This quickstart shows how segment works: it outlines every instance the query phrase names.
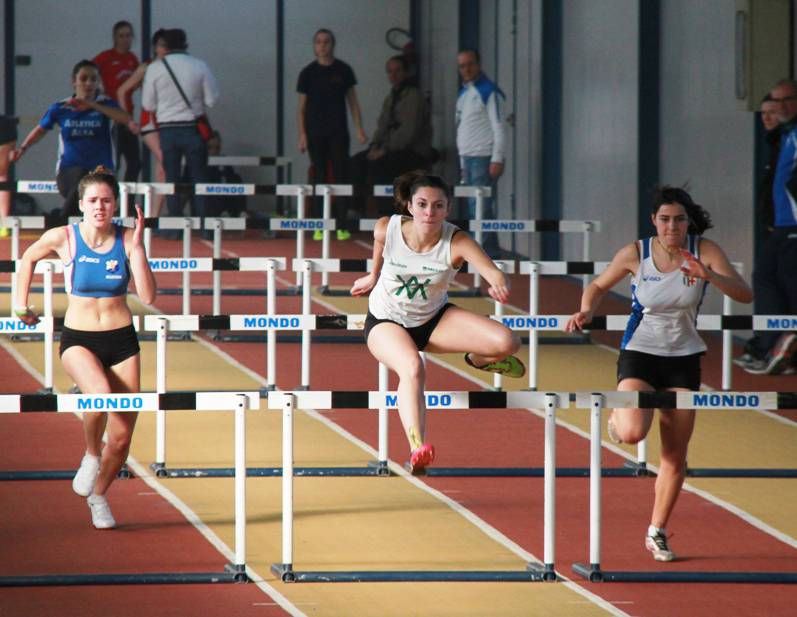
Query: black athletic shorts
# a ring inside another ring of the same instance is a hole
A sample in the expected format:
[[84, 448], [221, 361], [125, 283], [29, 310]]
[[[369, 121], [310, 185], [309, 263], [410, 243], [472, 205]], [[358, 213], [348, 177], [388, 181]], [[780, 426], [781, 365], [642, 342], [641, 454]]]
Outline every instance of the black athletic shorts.
[[366, 342], [371, 329], [378, 324], [386, 322], [395, 323], [406, 330], [416, 345], [419, 351], [423, 351], [428, 344], [433, 331], [445, 312], [450, 308], [455, 305], [451, 303], [445, 303], [440, 309], [430, 320], [419, 326], [409, 328], [388, 319], [378, 319], [369, 311], [365, 320], [364, 335]]
[[621, 350], [617, 363], [617, 382], [627, 378], [635, 378], [643, 380], [652, 386], [656, 391], [671, 388], [685, 388], [692, 391], [700, 390], [701, 380], [701, 357], [704, 352], [685, 356], [659, 356], [631, 350]]
[[83, 331], [64, 327], [62, 331], [59, 352], [61, 356], [69, 348], [75, 346], [85, 347], [97, 357], [105, 369], [114, 366], [139, 353], [140, 349], [135, 328], [131, 325], [116, 329], [104, 331]]
[[0, 116], [0, 146], [17, 140], [17, 118], [10, 116]]

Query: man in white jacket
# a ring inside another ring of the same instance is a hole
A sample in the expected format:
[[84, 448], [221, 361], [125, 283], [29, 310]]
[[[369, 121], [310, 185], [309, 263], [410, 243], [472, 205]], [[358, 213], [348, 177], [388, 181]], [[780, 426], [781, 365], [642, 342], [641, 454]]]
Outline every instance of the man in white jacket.
[[[146, 71], [142, 93], [142, 107], [156, 114], [167, 182], [179, 182], [181, 177], [181, 160], [184, 155], [193, 183], [207, 182], [207, 147], [198, 132], [196, 120], [215, 104], [219, 95], [216, 80], [205, 62], [187, 54], [187, 44], [185, 32], [180, 29], [166, 30], [158, 44], [166, 47], [168, 51], [163, 58], [153, 61]], [[170, 216], [180, 216], [178, 195], [168, 195], [167, 208]], [[203, 197], [195, 197], [193, 215], [203, 217], [205, 213], [205, 203]]]
[[[482, 73], [478, 50], [466, 49], [458, 53], [458, 68], [463, 82], [457, 99], [456, 110], [457, 144], [460, 161], [462, 183], [471, 186], [489, 186], [495, 191], [496, 180], [503, 174], [505, 155], [505, 138], [502, 114], [502, 108], [505, 98], [499, 87]], [[483, 239], [484, 250], [492, 257], [499, 257], [499, 251], [496, 233], [487, 233]], [[484, 204], [483, 219], [494, 219], [493, 198], [486, 198]], [[475, 218], [475, 199], [469, 199], [469, 219]]]

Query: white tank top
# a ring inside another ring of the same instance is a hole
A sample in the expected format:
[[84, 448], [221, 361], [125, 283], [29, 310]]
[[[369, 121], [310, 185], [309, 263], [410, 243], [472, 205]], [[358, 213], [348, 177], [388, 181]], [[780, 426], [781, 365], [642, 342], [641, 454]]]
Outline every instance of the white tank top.
[[402, 221], [410, 218], [394, 214], [389, 220], [383, 253], [383, 264], [379, 278], [369, 297], [369, 310], [377, 319], [388, 319], [407, 327], [417, 327], [431, 319], [447, 301], [449, 284], [458, 271], [451, 266], [451, 240], [458, 227], [444, 221], [440, 240], [431, 250], [421, 253], [415, 252], [407, 246], [401, 231]]
[[[620, 348], [663, 356], [684, 356], [703, 352], [707, 349], [696, 328], [697, 315], [707, 287], [707, 282], [699, 278], [690, 278], [678, 269], [667, 273], [660, 272], [654, 264], [652, 251], [652, 238], [639, 240], [640, 264], [631, 284], [632, 296], [632, 310]], [[690, 252], [699, 258], [699, 236], [689, 235], [687, 247]]]

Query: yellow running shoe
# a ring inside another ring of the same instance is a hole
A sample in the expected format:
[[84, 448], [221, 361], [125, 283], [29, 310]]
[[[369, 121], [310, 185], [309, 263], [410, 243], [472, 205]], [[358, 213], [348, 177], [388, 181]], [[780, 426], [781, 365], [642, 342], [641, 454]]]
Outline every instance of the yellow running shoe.
[[5, 227], [0, 227], [0, 238], [6, 238], [10, 236], [11, 232], [9, 228]]
[[465, 360], [468, 365], [483, 371], [500, 374], [504, 376], [516, 378], [523, 377], [526, 373], [526, 368], [522, 361], [516, 357], [511, 355], [502, 360], [490, 363], [483, 366], [476, 366], [470, 358], [470, 354], [468, 352], [465, 356]]
[[347, 230], [343, 229], [338, 229], [340, 230], [336, 230], [336, 234], [337, 240], [341, 241], [345, 241], [350, 239], [351, 237], [351, 232]]
[[323, 240], [323, 231], [318, 229], [313, 232], [313, 240], [315, 241], [319, 241]]

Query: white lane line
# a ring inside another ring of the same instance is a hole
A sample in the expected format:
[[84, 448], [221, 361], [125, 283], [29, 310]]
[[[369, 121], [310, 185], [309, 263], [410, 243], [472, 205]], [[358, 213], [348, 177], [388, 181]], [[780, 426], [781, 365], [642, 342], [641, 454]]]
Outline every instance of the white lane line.
[[[127, 463], [142, 480], [181, 513], [230, 563], [234, 563], [235, 553], [177, 496], [150, 474], [149, 469], [136, 461], [134, 457], [128, 456]], [[259, 573], [247, 565], [246, 573], [259, 589], [276, 601], [278, 605], [293, 617], [308, 617], [305, 613], [301, 611], [275, 588], [265, 581]], [[43, 384], [45, 378], [30, 363], [5, 340], [0, 339], [0, 345], [33, 377]], [[160, 314], [163, 314], [153, 307], [148, 305], [147, 309]]]

